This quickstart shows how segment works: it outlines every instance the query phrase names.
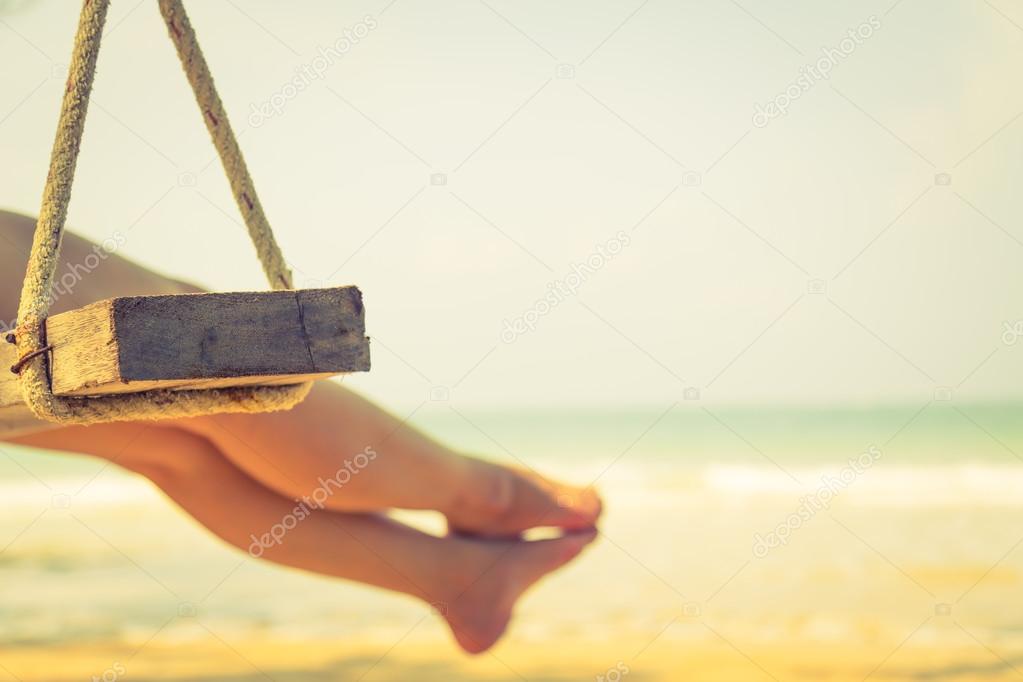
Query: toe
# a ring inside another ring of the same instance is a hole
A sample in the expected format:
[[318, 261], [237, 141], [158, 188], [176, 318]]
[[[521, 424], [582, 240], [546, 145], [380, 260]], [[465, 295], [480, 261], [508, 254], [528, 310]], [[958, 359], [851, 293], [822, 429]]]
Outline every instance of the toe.
[[568, 486], [563, 486], [557, 500], [558, 505], [594, 521], [598, 518], [602, 510], [601, 500], [594, 490], [590, 488], [580, 488]]

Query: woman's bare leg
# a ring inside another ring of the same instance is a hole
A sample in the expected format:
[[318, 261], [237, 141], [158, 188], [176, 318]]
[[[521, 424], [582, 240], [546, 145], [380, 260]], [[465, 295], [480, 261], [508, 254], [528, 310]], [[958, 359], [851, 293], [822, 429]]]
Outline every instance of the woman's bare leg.
[[[224, 414], [177, 421], [176, 425], [210, 439], [237, 465], [269, 487], [289, 497], [305, 497], [324, 488], [324, 482], [341, 474], [344, 485], [325, 498], [326, 507], [341, 511], [367, 511], [385, 508], [430, 509], [444, 513], [455, 530], [491, 536], [515, 535], [534, 526], [554, 526], [574, 531], [592, 527], [601, 509], [596, 493], [553, 482], [526, 470], [508, 468], [458, 454], [432, 440], [361, 397], [334, 383], [320, 382], [304, 402], [288, 412], [265, 414]], [[352, 459], [369, 450], [374, 458], [364, 467], [351, 467]]]
[[[338, 509], [371, 510], [395, 507], [438, 509], [447, 513], [457, 528], [488, 533], [512, 533], [554, 518], [548, 515], [561, 495], [563, 507], [578, 506], [585, 520], [563, 516], [561, 525], [571, 528], [592, 525], [600, 508], [595, 496], [453, 453], [408, 428], [363, 400], [335, 385], [317, 388], [307, 402], [292, 412], [227, 420], [214, 417], [154, 425], [132, 423], [59, 429], [18, 438], [14, 442], [105, 457], [149, 478], [195, 518], [227, 542], [277, 563], [357, 581], [410, 595], [435, 605], [447, 620], [460, 644], [473, 653], [488, 648], [502, 634], [518, 597], [539, 578], [575, 557], [595, 534], [587, 532], [541, 542], [479, 540], [453, 536], [439, 539], [378, 516], [317, 510], [307, 514], [277, 542], [255, 543], [294, 512], [298, 504], [287, 496], [301, 496], [320, 484], [311, 480], [335, 475], [349, 457], [373, 447], [378, 456], [329, 500]], [[54, 312], [115, 295], [182, 293], [196, 288], [158, 275], [111, 254], [55, 302]], [[0, 211], [0, 320], [13, 320], [34, 220]], [[69, 234], [64, 243], [64, 263], [83, 263], [96, 247]], [[574, 496], [591, 504], [565, 504]]]
[[[12, 442], [44, 448], [73, 451], [102, 457], [147, 477], [194, 518], [226, 542], [249, 553], [283, 565], [350, 580], [413, 596], [427, 603], [446, 619], [461, 647], [474, 654], [490, 647], [503, 633], [518, 597], [540, 578], [574, 558], [595, 537], [592, 532], [569, 535], [556, 539], [532, 542], [485, 540], [432, 536], [379, 516], [304, 509], [257, 483], [234, 466], [208, 440], [181, 430], [136, 423], [60, 429], [18, 438]], [[274, 527], [282, 530], [266, 540]]]
[[[513, 535], [540, 524], [580, 530], [594, 525], [601, 510], [599, 498], [592, 490], [559, 484], [531, 472], [494, 465], [456, 453], [406, 426], [382, 410], [336, 384], [320, 384], [306, 402], [289, 412], [253, 415], [222, 415], [180, 421], [179, 426], [213, 441], [232, 462], [265, 485], [289, 497], [306, 496], [322, 485], [319, 480], [333, 477], [349, 458], [369, 447], [378, 454], [372, 465], [362, 470], [325, 502], [331, 509], [364, 511], [388, 508], [435, 509], [447, 515], [454, 529], [487, 536]], [[197, 289], [154, 273], [113, 254], [107, 254], [100, 264], [54, 304], [55, 311], [79, 306], [115, 295], [180, 293]], [[34, 223], [29, 217], [0, 212], [0, 316], [13, 317]], [[96, 247], [71, 234], [65, 236], [61, 269], [85, 261]]]

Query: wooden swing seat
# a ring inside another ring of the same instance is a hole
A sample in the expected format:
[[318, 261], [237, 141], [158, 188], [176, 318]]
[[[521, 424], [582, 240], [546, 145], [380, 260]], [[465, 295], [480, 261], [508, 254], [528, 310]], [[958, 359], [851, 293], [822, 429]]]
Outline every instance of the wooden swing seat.
[[[298, 291], [260, 202], [238, 144], [181, 0], [160, 0], [159, 7], [265, 275], [274, 291], [259, 293], [231, 293], [115, 298], [48, 317], [61, 243], [109, 0], [85, 0], [80, 14], [46, 182], [18, 310], [18, 325], [7, 339], [17, 350], [6, 371], [0, 370], [0, 429], [4, 429], [5, 409], [19, 420], [28, 406], [31, 414], [51, 423], [88, 424], [139, 419], [161, 419], [227, 412], [264, 412], [291, 409], [307, 396], [313, 380], [345, 372], [369, 370], [369, 354], [360, 292], [353, 287]], [[11, 354], [11, 348], [3, 349], [0, 359]]]
[[[49, 317], [45, 322], [52, 393], [59, 396], [93, 396], [163, 389], [204, 389], [251, 385], [290, 385], [370, 368], [369, 341], [365, 334], [364, 311], [361, 294], [355, 286], [318, 289], [117, 297]], [[17, 375], [8, 369], [18, 361], [15, 346], [4, 343], [0, 347], [0, 418], [6, 423], [32, 417], [23, 401]]]

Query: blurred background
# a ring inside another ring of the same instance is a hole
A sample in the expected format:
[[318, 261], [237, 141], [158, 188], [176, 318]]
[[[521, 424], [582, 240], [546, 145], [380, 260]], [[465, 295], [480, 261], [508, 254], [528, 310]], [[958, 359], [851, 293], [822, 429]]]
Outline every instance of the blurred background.
[[[505, 642], [476, 660], [460, 655], [437, 619], [403, 598], [270, 566], [228, 550], [142, 480], [87, 459], [0, 446], [0, 680], [460, 680], [1015, 679], [1023, 674], [1023, 469], [1023, 267], [1023, 91], [1017, 84], [1023, 49], [1023, 8], [1008, 0], [797, 2], [450, 0], [426, 3], [403, 0], [284, 3], [219, 0], [186, 5], [270, 217], [300, 286], [356, 284], [364, 291], [374, 367], [344, 382], [454, 446], [602, 488], [608, 511], [598, 547], [527, 596]], [[130, 0], [111, 4], [68, 227], [152, 268], [220, 290], [260, 289], [265, 284], [155, 3]], [[37, 213], [78, 13], [77, 2], [0, 1], [0, 206]]]

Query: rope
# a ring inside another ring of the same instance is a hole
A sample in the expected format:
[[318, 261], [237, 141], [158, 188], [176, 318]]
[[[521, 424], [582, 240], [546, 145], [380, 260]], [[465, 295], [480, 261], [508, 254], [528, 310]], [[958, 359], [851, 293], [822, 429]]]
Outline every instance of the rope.
[[[20, 301], [15, 340], [19, 353], [20, 382], [24, 399], [35, 415], [41, 419], [68, 424], [83, 424], [132, 419], [158, 419], [193, 416], [218, 412], [257, 412], [288, 409], [304, 399], [311, 387], [310, 382], [288, 386], [251, 386], [220, 389], [168, 391], [161, 390], [97, 397], [59, 397], [52, 394], [49, 378], [45, 321], [51, 300], [50, 293], [59, 258], [62, 237], [109, 0], [84, 0], [73, 50], [43, 197]], [[291, 289], [291, 276], [260, 203], [237, 142], [187, 16], [179, 0], [160, 0], [160, 9], [219, 156], [267, 278], [274, 289]]]
[[240, 149], [187, 15], [180, 0], [160, 0], [159, 7], [201, 112], [230, 184], [234, 196], [270, 285], [276, 289], [292, 289], [292, 278], [257, 195]]

